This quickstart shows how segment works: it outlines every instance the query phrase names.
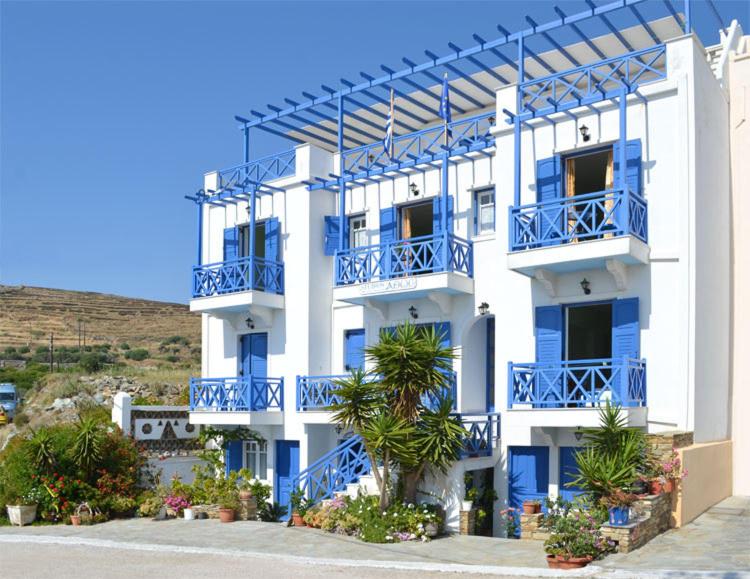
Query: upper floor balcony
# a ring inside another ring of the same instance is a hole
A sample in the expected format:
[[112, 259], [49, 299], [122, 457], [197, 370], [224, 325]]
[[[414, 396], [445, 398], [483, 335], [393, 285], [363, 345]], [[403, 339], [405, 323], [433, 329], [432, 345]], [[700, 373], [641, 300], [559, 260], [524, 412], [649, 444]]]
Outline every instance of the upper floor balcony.
[[284, 381], [282, 377], [246, 376], [220, 378], [190, 378], [190, 422], [196, 424], [251, 425], [277, 425], [283, 423], [284, 398]]
[[617, 260], [626, 265], [648, 263], [649, 250], [647, 243], [648, 221], [647, 203], [644, 198], [626, 187], [552, 199], [509, 208], [509, 246], [508, 267], [533, 277], [535, 270], [543, 269], [558, 273], [579, 270], [609, 267], [606, 261]]
[[283, 295], [284, 291], [284, 265], [280, 262], [257, 257], [243, 257], [235, 260], [195, 266], [193, 270], [193, 298], [199, 298], [253, 290]]
[[520, 421], [536, 426], [595, 426], [598, 420], [597, 409], [607, 403], [622, 407], [630, 426], [645, 426], [647, 400], [646, 393], [646, 360], [624, 357], [586, 360], [566, 360], [555, 363], [508, 363], [508, 409], [512, 411], [514, 424]]
[[[297, 411], [306, 413], [303, 418], [305, 422], [326, 423], [330, 420], [330, 406], [341, 402], [337, 392], [340, 388], [338, 381], [347, 378], [347, 373], [339, 375], [309, 376], [297, 376], [296, 385], [297, 390], [296, 403]], [[439, 395], [424, 396], [423, 405], [434, 408], [445, 398], [450, 398], [453, 402], [453, 408], [456, 409], [457, 393], [457, 383], [455, 371], [451, 375], [450, 385]]]
[[361, 304], [370, 299], [386, 301], [427, 296], [430, 292], [440, 292], [448, 294], [473, 293], [473, 247], [471, 242], [448, 233], [429, 235], [383, 242], [379, 244], [336, 251], [335, 259], [335, 280], [334, 299]]

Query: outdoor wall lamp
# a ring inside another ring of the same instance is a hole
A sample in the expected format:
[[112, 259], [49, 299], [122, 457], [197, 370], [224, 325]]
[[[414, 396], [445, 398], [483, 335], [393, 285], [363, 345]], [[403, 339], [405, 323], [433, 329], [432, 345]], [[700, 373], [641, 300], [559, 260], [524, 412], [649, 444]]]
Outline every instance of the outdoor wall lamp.
[[591, 292], [590, 283], [585, 277], [580, 283], [580, 285], [585, 295], [589, 295]]
[[372, 163], [374, 160], [374, 156], [371, 152], [369, 155], [368, 153], [368, 162]]
[[420, 193], [418, 186], [414, 183], [413, 182], [409, 184], [409, 188], [412, 194], [412, 195], [416, 196], [419, 195], [419, 191]]
[[579, 425], [574, 433], [575, 439], [580, 442], [583, 436], [583, 432], [580, 426]]
[[418, 319], [418, 311], [416, 307], [412, 305], [412, 306], [409, 307], [408, 311], [412, 319]]
[[490, 116], [489, 118], [488, 116], [488, 122], [491, 124], [489, 125], [494, 125], [496, 120], [496, 117], [494, 116]]
[[250, 316], [248, 316], [245, 320], [245, 322], [248, 328], [250, 329], [254, 329], [255, 327], [254, 321], [252, 317]]
[[591, 138], [590, 131], [589, 133], [589, 129], [584, 123], [579, 129], [579, 130], [584, 142], [588, 142]]
[[478, 307], [479, 312], [482, 316], [486, 315], [489, 311], [489, 304], [486, 302], [482, 302]]

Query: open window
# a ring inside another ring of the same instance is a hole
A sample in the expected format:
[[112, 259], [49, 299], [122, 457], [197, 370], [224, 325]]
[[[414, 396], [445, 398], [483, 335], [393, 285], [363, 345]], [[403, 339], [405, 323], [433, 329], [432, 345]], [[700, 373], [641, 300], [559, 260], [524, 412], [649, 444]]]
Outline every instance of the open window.
[[404, 240], [425, 236], [429, 236], [433, 234], [433, 204], [428, 202], [405, 206], [400, 209], [400, 238]]
[[[612, 146], [605, 149], [576, 155], [565, 158], [564, 169], [564, 189], [565, 197], [570, 198], [580, 197], [589, 194], [610, 191], [614, 188], [614, 174], [613, 151]], [[571, 241], [575, 243], [580, 239], [588, 240], [611, 236], [611, 234], [593, 234], [594, 231], [600, 231], [612, 225], [612, 211], [614, 204], [614, 200], [611, 194], [602, 202], [592, 202], [588, 199], [579, 203], [570, 204], [567, 214], [567, 234], [571, 237]]]

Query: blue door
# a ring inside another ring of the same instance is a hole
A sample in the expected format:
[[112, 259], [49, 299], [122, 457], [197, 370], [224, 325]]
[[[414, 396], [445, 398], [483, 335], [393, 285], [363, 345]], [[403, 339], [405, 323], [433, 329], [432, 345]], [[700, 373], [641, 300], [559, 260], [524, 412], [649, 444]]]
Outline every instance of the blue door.
[[365, 342], [365, 333], [364, 329], [358, 329], [354, 330], [347, 330], [345, 333], [345, 340], [344, 357], [345, 371], [348, 372], [358, 369], [363, 369], [365, 358], [364, 350]]
[[282, 507], [286, 508], [289, 506], [291, 494], [293, 491], [293, 479], [300, 473], [299, 458], [299, 441], [283, 440], [278, 440], [276, 443], [274, 498], [277, 503]]
[[240, 340], [240, 375], [247, 378], [247, 403], [250, 410], [264, 410], [268, 403], [268, 390], [265, 380], [267, 375], [268, 337], [267, 333], [243, 334]]
[[568, 501], [572, 501], [577, 496], [584, 492], [578, 486], [566, 486], [570, 482], [578, 475], [578, 469], [574, 454], [580, 449], [577, 447], [560, 447], [559, 495], [564, 499]]
[[543, 501], [548, 496], [549, 486], [549, 448], [545, 446], [515, 446], [509, 448], [509, 488], [508, 492], [509, 506], [520, 510], [524, 500], [534, 499]]

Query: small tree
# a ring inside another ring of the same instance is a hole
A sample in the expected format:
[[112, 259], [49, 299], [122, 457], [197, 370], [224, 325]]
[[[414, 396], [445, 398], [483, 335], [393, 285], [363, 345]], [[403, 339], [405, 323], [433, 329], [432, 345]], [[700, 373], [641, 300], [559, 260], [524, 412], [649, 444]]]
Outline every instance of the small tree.
[[[404, 497], [408, 502], [415, 502], [418, 482], [429, 466], [445, 472], [459, 457], [466, 432], [457, 418], [452, 415], [452, 403], [451, 399], [441, 400], [442, 393], [448, 389], [453, 349], [442, 345], [441, 337], [436, 335], [433, 329], [425, 329], [406, 323], [391, 331], [382, 331], [379, 343], [366, 349], [367, 359], [373, 362], [373, 370], [368, 374], [358, 369], [345, 379], [337, 381], [340, 402], [331, 406], [335, 421], [361, 435], [380, 493], [382, 508], [387, 508], [389, 500], [388, 489], [391, 470], [398, 464]], [[440, 399], [437, 409], [430, 409], [424, 402], [431, 399]], [[381, 474], [378, 461], [382, 462], [383, 469]]]

